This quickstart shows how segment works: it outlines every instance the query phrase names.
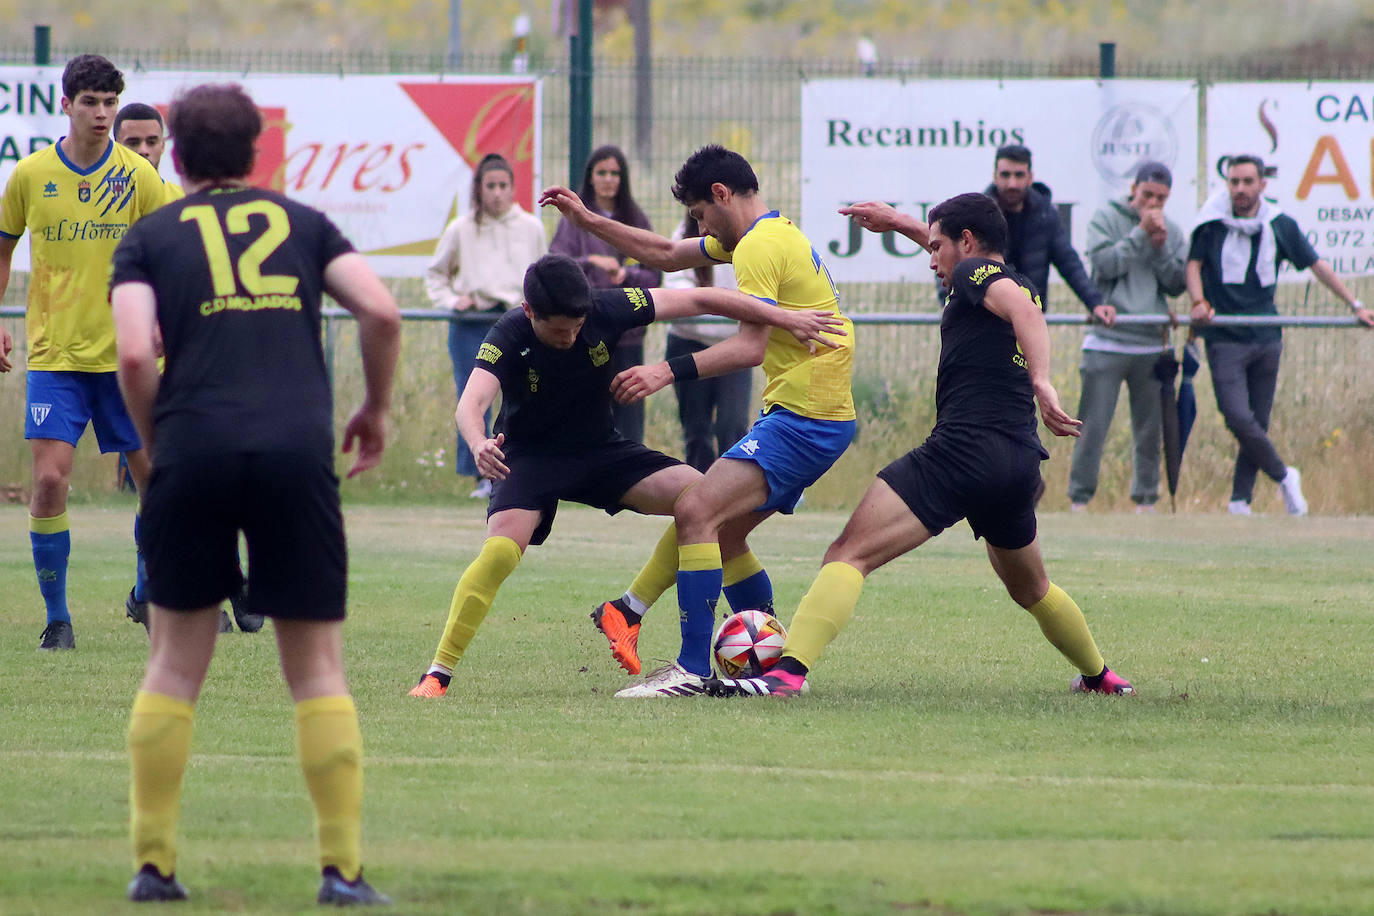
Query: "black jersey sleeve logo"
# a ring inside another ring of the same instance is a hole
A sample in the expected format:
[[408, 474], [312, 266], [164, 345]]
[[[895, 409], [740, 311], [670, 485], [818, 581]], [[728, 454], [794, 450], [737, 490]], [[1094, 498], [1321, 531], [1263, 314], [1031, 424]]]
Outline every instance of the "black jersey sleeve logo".
[[502, 352], [499, 348], [492, 344], [484, 342], [480, 347], [476, 357], [478, 361], [486, 362], [493, 365], [497, 363], [501, 357]]

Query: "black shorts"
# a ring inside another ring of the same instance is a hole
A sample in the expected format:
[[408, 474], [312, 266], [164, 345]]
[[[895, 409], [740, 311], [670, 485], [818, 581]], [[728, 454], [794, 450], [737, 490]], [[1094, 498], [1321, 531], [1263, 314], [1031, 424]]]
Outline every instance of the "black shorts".
[[1039, 467], [1043, 455], [1039, 451], [993, 431], [980, 435], [933, 436], [922, 445], [888, 465], [876, 475], [890, 485], [933, 536], [966, 517], [976, 537], [983, 537], [990, 545], [1004, 549], [1020, 549], [1035, 540], [1037, 530], [1035, 508], [1045, 488]]
[[148, 596], [153, 603], [172, 610], [195, 610], [219, 604], [242, 586], [238, 549], [238, 532], [243, 531], [248, 547], [249, 584], [248, 607], [253, 612], [277, 618], [328, 621], [343, 620], [345, 613], [347, 558], [338, 483], [330, 463], [316, 456], [296, 453], [209, 453], [154, 467], [142, 505], [142, 540], [148, 568]]
[[541, 511], [542, 517], [531, 539], [531, 545], [542, 545], [549, 535], [559, 500], [566, 500], [602, 509], [612, 516], [623, 509], [622, 498], [636, 484], [658, 471], [683, 464], [680, 460], [670, 457], [636, 442], [620, 438], [575, 453], [558, 455], [524, 454], [509, 455], [505, 461], [510, 471], [505, 480], [495, 481], [487, 516], [506, 509], [529, 509]]

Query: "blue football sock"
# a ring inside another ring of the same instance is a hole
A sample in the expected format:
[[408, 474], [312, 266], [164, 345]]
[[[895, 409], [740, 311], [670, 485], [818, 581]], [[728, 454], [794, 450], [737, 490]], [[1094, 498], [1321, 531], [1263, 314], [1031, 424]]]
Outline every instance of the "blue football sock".
[[41, 519], [30, 516], [32, 553], [40, 591], [45, 602], [47, 623], [70, 622], [66, 593], [66, 580], [71, 543], [67, 517], [65, 512], [59, 516]]
[[716, 605], [720, 596], [723, 575], [718, 544], [703, 544], [681, 545], [677, 583], [682, 645], [677, 664], [691, 673], [704, 677], [710, 674], [710, 644]]
[[135, 513], [133, 529], [136, 549], [136, 578], [133, 593], [135, 601], [143, 602], [147, 600], [146, 596], [147, 574], [145, 556], [142, 545], [141, 534], [141, 513]]
[[723, 587], [723, 593], [732, 610], [737, 612], [748, 609], [758, 609], [772, 612], [773, 602], [773, 591], [771, 581], [766, 572], [761, 569], [759, 571], [738, 582]]

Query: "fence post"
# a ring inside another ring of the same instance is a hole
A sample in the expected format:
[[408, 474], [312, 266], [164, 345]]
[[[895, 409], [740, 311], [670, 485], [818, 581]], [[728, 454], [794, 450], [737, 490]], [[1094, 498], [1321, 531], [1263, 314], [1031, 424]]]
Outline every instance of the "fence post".
[[1116, 77], [1116, 67], [1115, 58], [1116, 46], [1115, 42], [1100, 42], [1099, 47], [1099, 76], [1103, 79], [1111, 79]]
[[570, 37], [569, 167], [569, 186], [575, 191], [580, 189], [583, 169], [591, 153], [592, 111], [592, 50], [594, 42], [594, 29], [592, 15], [592, 0], [576, 0], [578, 14], [575, 34]]
[[51, 27], [47, 25], [34, 25], [34, 64], [44, 66], [51, 64]]

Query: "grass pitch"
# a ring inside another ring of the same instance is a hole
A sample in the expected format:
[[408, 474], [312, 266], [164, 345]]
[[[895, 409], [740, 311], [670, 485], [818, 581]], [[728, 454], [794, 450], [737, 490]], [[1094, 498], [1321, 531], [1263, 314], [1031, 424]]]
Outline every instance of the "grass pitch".
[[[370, 880], [396, 899], [395, 913], [931, 914], [1366, 914], [1374, 911], [1374, 692], [1367, 662], [1374, 629], [1373, 519], [1046, 514], [1041, 534], [1051, 575], [1083, 605], [1107, 659], [1139, 688], [1131, 700], [1068, 695], [1072, 671], [1005, 595], [963, 525], [871, 577], [852, 624], [814, 673], [812, 695], [796, 700], [614, 701], [624, 680], [586, 616], [593, 602], [620, 592], [661, 530], [661, 522], [564, 507], [549, 545], [532, 551], [508, 582], [443, 701], [415, 701], [404, 695], [431, 657], [455, 581], [482, 539], [482, 513], [470, 502], [436, 507], [350, 506], [352, 569], [347, 655], [367, 748], [365, 859]], [[34, 652], [42, 621], [20, 506], [0, 509], [0, 913], [135, 912], [121, 897], [129, 875], [124, 727], [147, 649], [142, 629], [122, 618], [132, 567], [129, 502], [73, 506], [72, 606], [78, 650], [55, 656]], [[222, 637], [199, 710], [183, 805], [179, 875], [193, 893], [183, 912], [309, 912], [316, 884], [311, 814], [294, 753], [291, 713], [270, 632]], [[768, 523], [757, 539], [788, 622], [843, 514], [807, 511]], [[648, 619], [641, 647], [645, 659], [675, 655], [677, 623], [671, 592]]]

